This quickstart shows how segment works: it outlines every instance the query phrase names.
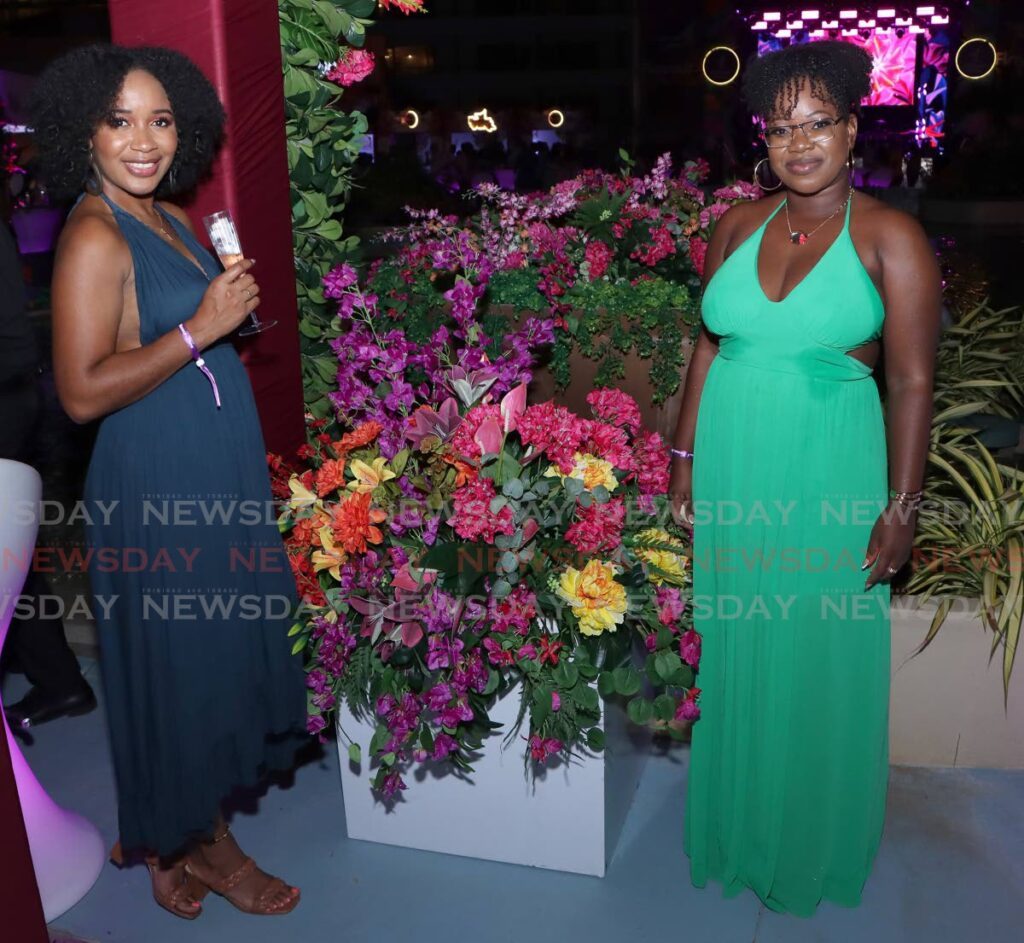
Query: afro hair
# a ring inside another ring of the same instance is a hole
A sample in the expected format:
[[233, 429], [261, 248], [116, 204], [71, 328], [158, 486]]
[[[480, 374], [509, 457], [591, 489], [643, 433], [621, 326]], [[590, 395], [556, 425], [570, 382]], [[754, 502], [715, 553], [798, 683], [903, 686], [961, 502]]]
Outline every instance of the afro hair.
[[841, 114], [857, 113], [861, 100], [869, 95], [872, 58], [862, 47], [844, 41], [828, 40], [793, 45], [751, 60], [746, 68], [743, 80], [743, 96], [756, 115], [765, 118], [776, 111], [786, 117], [791, 116], [804, 83], [809, 83], [811, 95], [834, 105]]
[[55, 200], [70, 200], [82, 192], [90, 161], [90, 142], [99, 125], [113, 109], [127, 73], [137, 69], [150, 73], [161, 83], [168, 96], [178, 130], [178, 146], [174, 160], [154, 194], [159, 198], [191, 190], [207, 171], [222, 139], [225, 115], [213, 86], [189, 58], [173, 50], [157, 47], [127, 47], [97, 43], [76, 49], [51, 62], [37, 81], [29, 108], [39, 155], [40, 172]]

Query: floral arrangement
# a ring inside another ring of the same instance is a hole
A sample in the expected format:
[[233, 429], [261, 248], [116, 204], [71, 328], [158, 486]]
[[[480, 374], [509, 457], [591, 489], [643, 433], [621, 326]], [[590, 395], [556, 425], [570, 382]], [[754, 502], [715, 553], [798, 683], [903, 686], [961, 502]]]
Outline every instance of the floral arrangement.
[[[630, 717], [639, 723], [693, 719], [700, 713], [694, 678], [701, 648], [685, 601], [690, 571], [688, 541], [667, 526], [668, 455], [661, 437], [642, 428], [637, 403], [615, 389], [597, 389], [588, 398], [593, 417], [580, 417], [550, 402], [527, 406], [526, 387], [535, 358], [552, 336], [553, 318], [530, 318], [505, 335], [488, 335], [479, 310], [490, 261], [465, 233], [452, 238], [440, 229], [414, 251], [429, 254], [439, 274], [458, 271], [445, 292], [447, 318], [421, 336], [409, 331], [393, 293], [361, 289], [355, 269], [341, 264], [324, 279], [324, 293], [338, 305], [331, 418], [311, 418], [312, 434], [299, 469], [273, 459], [275, 493], [287, 504], [280, 523], [305, 607], [292, 632], [308, 659], [309, 729], [321, 734], [343, 699], [354, 714], [375, 717], [376, 729], [369, 748], [376, 790], [391, 800], [405, 787], [404, 774], [414, 763], [446, 761], [465, 771], [493, 726], [487, 712], [494, 699], [519, 688], [528, 762], [603, 747], [599, 697], [625, 699]], [[362, 758], [361, 744], [349, 743], [352, 759]]]
[[683, 336], [697, 331], [697, 304], [708, 241], [716, 221], [735, 203], [759, 198], [761, 191], [751, 183], [737, 182], [707, 193], [703, 187], [710, 169], [704, 160], [687, 161], [679, 173], [673, 173], [671, 155], [662, 154], [648, 175], [634, 176], [628, 154], [622, 153], [626, 165], [620, 175], [592, 169], [556, 185], [548, 193], [518, 194], [484, 183], [468, 194], [479, 201], [479, 211], [464, 221], [429, 210], [409, 209], [411, 224], [390, 231], [383, 237], [404, 247], [392, 264], [401, 270], [414, 298], [429, 299], [418, 306], [431, 317], [431, 287], [437, 279], [435, 260], [421, 251], [423, 243], [445, 242], [454, 258], [468, 247], [488, 261], [481, 294], [490, 305], [551, 316], [556, 332], [550, 366], [560, 387], [569, 383], [569, 355], [574, 348], [599, 363], [596, 385], [611, 385], [623, 376], [624, 355], [632, 350], [649, 362], [654, 404], [662, 402], [678, 388], [684, 357]]

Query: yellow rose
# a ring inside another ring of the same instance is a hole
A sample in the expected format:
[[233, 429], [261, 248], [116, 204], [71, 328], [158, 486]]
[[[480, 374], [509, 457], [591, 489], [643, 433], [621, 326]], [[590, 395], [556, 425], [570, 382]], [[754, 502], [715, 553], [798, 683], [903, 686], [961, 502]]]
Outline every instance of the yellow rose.
[[627, 605], [625, 587], [613, 579], [619, 569], [613, 564], [591, 559], [581, 571], [569, 566], [559, 580], [557, 595], [568, 602], [579, 623], [580, 631], [586, 635], [598, 635], [605, 631], [615, 631], [623, 621]]
[[599, 486], [603, 486], [610, 492], [616, 488], [618, 483], [611, 463], [589, 453], [584, 454], [577, 452], [574, 456], [574, 467], [568, 475], [563, 474], [557, 465], [550, 466], [544, 474], [548, 477], [557, 477], [563, 479], [570, 477], [582, 480], [586, 490], [592, 491]]
[[[650, 572], [649, 580], [656, 585], [668, 584], [682, 586], [685, 581], [686, 570], [689, 560], [684, 554], [670, 550], [647, 548], [638, 545], [636, 552], [637, 556], [661, 572]], [[642, 543], [668, 545], [681, 551], [683, 549], [668, 532], [660, 528], [649, 528], [637, 534], [638, 541]]]

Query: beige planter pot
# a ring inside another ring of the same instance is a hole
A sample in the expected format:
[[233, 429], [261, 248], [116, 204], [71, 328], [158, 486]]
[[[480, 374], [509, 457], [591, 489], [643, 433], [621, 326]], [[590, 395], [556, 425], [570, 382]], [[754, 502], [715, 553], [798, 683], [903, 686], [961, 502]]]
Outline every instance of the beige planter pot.
[[[645, 427], [661, 434], [668, 442], [672, 437], [682, 401], [687, 367], [693, 352], [693, 341], [684, 337], [682, 344], [684, 352], [684, 363], [679, 386], [674, 394], [659, 406], [653, 403], [653, 391], [649, 375], [652, 361], [642, 359], [632, 352], [625, 356], [625, 373], [621, 380], [615, 382], [614, 386], [633, 397], [637, 401]], [[575, 350], [570, 354], [570, 384], [563, 390], [557, 391], [552, 373], [547, 367], [540, 367], [535, 371], [528, 397], [531, 404], [552, 400], [583, 417], [591, 417], [590, 408], [586, 401], [587, 394], [593, 390], [598, 364]], [[491, 306], [491, 313], [503, 314], [514, 325], [522, 315], [534, 312], [519, 312], [511, 305], [497, 304]]]
[[1001, 659], [998, 655], [989, 663], [991, 634], [978, 616], [978, 602], [959, 598], [938, 634], [921, 655], [910, 657], [926, 634], [936, 609], [936, 602], [921, 603], [918, 597], [895, 597], [891, 611], [892, 659], [890, 710], [890, 761], [896, 765], [1024, 769], [1024, 680], [1011, 677], [1008, 705], [1004, 707]]

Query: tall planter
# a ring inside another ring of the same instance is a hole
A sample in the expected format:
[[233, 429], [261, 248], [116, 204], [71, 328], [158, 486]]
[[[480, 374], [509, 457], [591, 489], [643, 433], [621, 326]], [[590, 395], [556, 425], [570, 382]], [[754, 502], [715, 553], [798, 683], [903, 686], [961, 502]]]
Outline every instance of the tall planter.
[[[668, 441], [673, 435], [683, 397], [687, 369], [694, 347], [694, 342], [685, 336], [682, 341], [683, 365], [676, 390], [659, 403], [655, 402], [656, 390], [651, 378], [652, 359], [642, 357], [633, 350], [622, 355], [623, 375], [614, 381], [614, 386], [636, 400], [645, 427], [660, 434]], [[536, 403], [552, 400], [579, 415], [587, 415], [590, 411], [585, 397], [595, 389], [599, 365], [597, 361], [584, 355], [575, 345], [569, 357], [569, 370], [570, 380], [567, 386], [559, 388], [549, 359], [542, 360], [536, 367], [529, 389], [529, 402]], [[512, 305], [496, 304], [489, 307], [488, 314], [502, 316], [508, 319], [510, 331], [518, 326], [519, 318], [535, 312], [518, 312]], [[597, 347], [610, 339], [605, 335], [600, 335], [594, 339]]]
[[892, 608], [892, 661], [890, 715], [890, 757], [893, 764], [917, 766], [947, 766], [1024, 769], [1024, 686], [1011, 684], [1004, 704], [1000, 656], [990, 660], [991, 632], [980, 618], [977, 600], [957, 597], [942, 629], [919, 656], [912, 657], [929, 629], [938, 604], [912, 596], [895, 597]]
[[[605, 751], [547, 765], [534, 776], [524, 765], [525, 742], [520, 736], [503, 746], [504, 735], [515, 724], [520, 702], [520, 689], [514, 688], [496, 703], [489, 716], [503, 728], [487, 739], [470, 775], [458, 777], [447, 763], [418, 770], [394, 807], [382, 803], [368, 787], [373, 772], [365, 765], [351, 762], [340, 735], [338, 739], [347, 833], [350, 838], [417, 849], [602, 877], [612, 857], [648, 755], [649, 739], [644, 730], [629, 723], [624, 711], [613, 702], [603, 701], [602, 727], [606, 736]], [[346, 706], [339, 708], [339, 726], [349, 738], [365, 746], [373, 735], [373, 723], [355, 718]]]

